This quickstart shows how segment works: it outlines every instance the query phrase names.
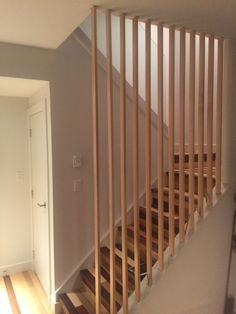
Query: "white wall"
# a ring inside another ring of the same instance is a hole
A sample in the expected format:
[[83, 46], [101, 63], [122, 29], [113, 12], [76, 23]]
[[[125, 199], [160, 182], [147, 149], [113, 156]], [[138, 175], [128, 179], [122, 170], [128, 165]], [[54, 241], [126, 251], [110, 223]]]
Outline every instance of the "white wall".
[[12, 272], [28, 269], [31, 265], [31, 217], [29, 191], [29, 175], [28, 152], [27, 108], [28, 100], [24, 98], [4, 97], [0, 97], [0, 189], [0, 201], [1, 199], [0, 212], [0, 275], [5, 270]]
[[[156, 25], [151, 25], [151, 100], [152, 110], [157, 113], [157, 54], [158, 38]], [[179, 134], [179, 68], [180, 46], [179, 42], [180, 38], [180, 33], [178, 29], [175, 32], [175, 137], [176, 149], [178, 152]], [[145, 99], [145, 24], [140, 21], [138, 25], [139, 55], [139, 94], [142, 99]], [[164, 42], [163, 48], [164, 56], [164, 121], [168, 126], [168, 101], [169, 97], [168, 93], [169, 67], [169, 32], [168, 28], [164, 28], [164, 34], [163, 38]], [[186, 38], [186, 60], [185, 64], [186, 68], [185, 110], [185, 142], [187, 150], [189, 139], [189, 94], [188, 90], [189, 84], [189, 49], [190, 37], [188, 32]], [[120, 22], [118, 16], [112, 16], [112, 36], [113, 40], [112, 45], [113, 61], [113, 65], [119, 72], [120, 66]], [[132, 87], [132, 19], [126, 19], [126, 80]], [[99, 11], [97, 19], [98, 48], [104, 56], [106, 56], [105, 15]], [[207, 143], [207, 108], [208, 60], [207, 56], [208, 52], [208, 38], [206, 38], [205, 45], [205, 51], [206, 55], [205, 64], [205, 110], [204, 123], [205, 127], [204, 134], [204, 142]], [[199, 49], [199, 35], [196, 35], [196, 82], [195, 89], [196, 93], [195, 98], [195, 124], [197, 131], [198, 115], [198, 97]], [[91, 37], [91, 21], [90, 16], [79, 26], [89, 39]], [[216, 94], [214, 94], [214, 120], [213, 125], [216, 126]], [[217, 45], [217, 41], [215, 41], [215, 65], [216, 67]], [[214, 71], [214, 85], [216, 88], [216, 71]], [[195, 135], [196, 151], [198, 139], [196, 131]], [[213, 144], [215, 144], [215, 127], [213, 133]]]
[[[157, 113], [157, 37], [157, 26], [152, 25], [151, 28], [151, 102], [152, 110]], [[139, 94], [142, 99], [145, 99], [145, 23], [139, 21], [138, 26], [138, 42], [139, 64]], [[132, 67], [133, 62], [132, 51], [132, 19], [126, 19], [126, 81], [132, 86], [133, 77], [132, 79], [133, 72]], [[112, 16], [112, 43], [113, 65], [118, 72], [120, 69], [120, 22], [118, 16]], [[105, 24], [105, 14], [98, 12], [97, 20], [98, 48], [103, 55], [106, 56], [106, 47]], [[167, 93], [168, 71], [168, 29], [164, 27], [164, 84], [165, 86], [164, 101], [166, 101]], [[87, 37], [91, 39], [91, 19], [89, 15], [85, 20], [80, 26], [80, 27]], [[167, 119], [164, 120], [167, 124]], [[164, 115], [166, 118], [165, 112]]]

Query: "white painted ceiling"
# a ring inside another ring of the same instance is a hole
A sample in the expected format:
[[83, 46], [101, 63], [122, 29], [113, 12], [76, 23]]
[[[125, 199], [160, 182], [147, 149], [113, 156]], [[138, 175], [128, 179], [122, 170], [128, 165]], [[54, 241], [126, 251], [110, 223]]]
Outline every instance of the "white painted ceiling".
[[162, 20], [168, 23], [175, 23], [178, 25], [182, 25], [202, 31], [211, 32], [228, 37], [236, 37], [236, 0], [143, 0], [51, 0], [0, 0], [0, 42], [6, 42], [27, 45], [55, 49], [70, 35], [77, 26], [79, 26], [89, 13], [91, 5], [95, 4], [105, 8], [109, 7], [119, 12], [121, 11], [126, 12], [131, 15], [140, 15], [145, 18], [149, 16], [156, 20]]
[[20, 97], [29, 98], [42, 88], [49, 83], [46, 81], [37, 80], [25, 79], [18, 78], [4, 77], [0, 77], [0, 96], [16, 97]]

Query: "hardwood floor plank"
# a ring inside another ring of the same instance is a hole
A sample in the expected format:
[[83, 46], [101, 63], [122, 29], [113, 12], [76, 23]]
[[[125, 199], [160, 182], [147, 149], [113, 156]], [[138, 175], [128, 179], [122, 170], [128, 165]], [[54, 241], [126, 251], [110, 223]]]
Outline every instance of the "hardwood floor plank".
[[9, 314], [13, 314], [11, 307], [10, 301], [9, 300], [8, 295], [5, 284], [3, 278], [0, 278], [0, 313]]
[[17, 299], [15, 293], [11, 280], [11, 278], [7, 275], [8, 276], [4, 276], [3, 279], [5, 284], [9, 299], [13, 313], [14, 314], [21, 314]]

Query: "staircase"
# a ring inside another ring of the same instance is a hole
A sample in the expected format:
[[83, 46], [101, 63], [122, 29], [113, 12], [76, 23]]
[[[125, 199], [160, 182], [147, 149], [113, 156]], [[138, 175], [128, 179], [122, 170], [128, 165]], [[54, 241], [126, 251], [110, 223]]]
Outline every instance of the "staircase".
[[[63, 311], [62, 313], [69, 314], [73, 314], [78, 313], [82, 314], [87, 313], [95, 313], [95, 268], [83, 269], [81, 272], [83, 287], [80, 291], [67, 294], [62, 294], [59, 298]], [[100, 248], [101, 260], [101, 295], [102, 313], [110, 313], [110, 248], [105, 246]], [[117, 312], [122, 308], [122, 245], [120, 240], [121, 236], [122, 227], [118, 225], [115, 249], [116, 306]], [[127, 235], [128, 291], [129, 296], [135, 291], [135, 280], [134, 269], [135, 265], [134, 258], [134, 224], [130, 223], [127, 227]], [[139, 228], [140, 262], [140, 282], [144, 279], [146, 275], [146, 208], [140, 205], [139, 212]], [[154, 267], [158, 259], [158, 192], [156, 188], [151, 189], [152, 197], [152, 263]], [[169, 247], [169, 201], [168, 172], [165, 174], [164, 187], [164, 251]], [[175, 156], [174, 172], [175, 184], [174, 203], [175, 213], [174, 217], [175, 225], [175, 236], [179, 235], [179, 156], [177, 153]], [[189, 171], [188, 167], [189, 157], [187, 153], [185, 156], [185, 165], [184, 169], [185, 179], [185, 232], [187, 232], [189, 217], [188, 205], [189, 195]], [[198, 155], [196, 153], [194, 157], [195, 164], [194, 179], [195, 184], [194, 191], [194, 197], [195, 211], [197, 211], [198, 197]], [[207, 156], [205, 153], [203, 158], [204, 162], [204, 198], [207, 202]], [[215, 187], [215, 166], [216, 154], [212, 153], [212, 186]]]

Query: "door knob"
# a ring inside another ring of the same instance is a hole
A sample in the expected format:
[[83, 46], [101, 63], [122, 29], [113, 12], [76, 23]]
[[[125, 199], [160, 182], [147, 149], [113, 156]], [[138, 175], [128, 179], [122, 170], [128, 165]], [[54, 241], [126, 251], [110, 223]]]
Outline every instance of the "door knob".
[[46, 202], [42, 203], [44, 204], [37, 203], [38, 206], [41, 207], [47, 208], [46, 207]]

